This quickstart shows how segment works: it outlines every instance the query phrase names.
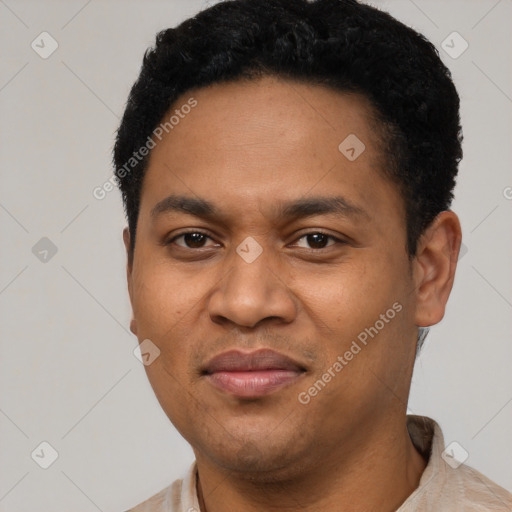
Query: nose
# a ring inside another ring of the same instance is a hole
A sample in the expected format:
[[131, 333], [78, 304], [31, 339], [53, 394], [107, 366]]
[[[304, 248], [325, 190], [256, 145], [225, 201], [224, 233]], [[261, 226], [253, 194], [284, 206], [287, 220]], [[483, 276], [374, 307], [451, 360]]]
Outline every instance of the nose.
[[233, 253], [230, 267], [224, 278], [218, 283], [216, 288], [210, 296], [208, 307], [211, 320], [216, 323], [228, 323], [250, 328], [271, 319], [285, 323], [291, 323], [296, 315], [297, 309], [293, 293], [286, 282], [286, 277], [281, 269], [276, 265], [272, 265], [271, 259], [268, 255], [268, 250], [264, 250], [254, 261], [249, 262], [245, 260], [237, 253]]

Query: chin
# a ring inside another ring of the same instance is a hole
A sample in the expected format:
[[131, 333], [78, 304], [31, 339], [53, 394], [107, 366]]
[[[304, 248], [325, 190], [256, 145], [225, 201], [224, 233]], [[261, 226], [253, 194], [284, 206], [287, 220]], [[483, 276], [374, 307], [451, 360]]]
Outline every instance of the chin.
[[267, 421], [267, 430], [256, 433], [253, 428], [243, 434], [232, 439], [225, 433], [218, 432], [223, 438], [218, 443], [202, 439], [201, 445], [206, 449], [200, 451], [217, 466], [231, 473], [237, 474], [239, 478], [256, 482], [267, 483], [286, 480], [292, 478], [304, 460], [308, 449], [304, 446], [300, 446], [305, 441], [303, 436], [297, 435], [298, 430], [281, 432], [279, 436], [275, 432], [269, 431]]

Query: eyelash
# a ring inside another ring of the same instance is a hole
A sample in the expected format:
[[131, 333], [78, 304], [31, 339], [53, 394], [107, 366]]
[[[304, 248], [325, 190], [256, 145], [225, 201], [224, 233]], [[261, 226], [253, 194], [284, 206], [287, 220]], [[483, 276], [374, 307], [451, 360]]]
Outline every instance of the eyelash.
[[[309, 232], [303, 234], [294, 241], [300, 240], [310, 235], [319, 234], [326, 236], [327, 238], [335, 241], [335, 244], [329, 245], [323, 248], [317, 249], [312, 248], [307, 250], [316, 252], [324, 250], [337, 244], [340, 245], [345, 245], [347, 242], [334, 236], [322, 231], [317, 230]], [[181, 233], [173, 237], [163, 244], [166, 246], [171, 245], [175, 240], [188, 234], [200, 234], [211, 240], [214, 240], [208, 234], [203, 232], [199, 230], [194, 230]], [[182, 249], [189, 250], [197, 250], [206, 249], [202, 247], [197, 249], [180, 246], [177, 246]]]

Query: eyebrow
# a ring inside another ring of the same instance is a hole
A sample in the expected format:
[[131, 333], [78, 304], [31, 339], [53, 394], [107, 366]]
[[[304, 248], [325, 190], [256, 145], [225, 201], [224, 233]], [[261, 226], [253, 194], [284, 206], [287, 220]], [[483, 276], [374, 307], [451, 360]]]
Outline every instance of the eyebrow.
[[[310, 217], [316, 215], [326, 215], [330, 214], [345, 218], [370, 217], [365, 210], [340, 196], [319, 196], [278, 203], [274, 210], [276, 217], [288, 220]], [[225, 217], [213, 203], [205, 199], [179, 195], [170, 195], [159, 202], [151, 209], [151, 218], [170, 213], [184, 213], [208, 220], [217, 220]]]

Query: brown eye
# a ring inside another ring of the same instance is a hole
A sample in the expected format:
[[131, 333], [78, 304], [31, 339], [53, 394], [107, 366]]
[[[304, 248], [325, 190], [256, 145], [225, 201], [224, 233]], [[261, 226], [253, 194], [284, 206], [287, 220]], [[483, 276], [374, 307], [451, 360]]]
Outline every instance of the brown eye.
[[314, 233], [316, 234], [311, 234], [306, 236], [307, 241], [310, 246], [315, 249], [319, 249], [324, 248], [327, 244], [329, 240], [328, 236], [321, 233]]
[[[180, 247], [191, 249], [197, 249], [205, 247], [206, 241], [211, 238], [204, 233], [192, 231], [178, 235], [170, 240], [167, 244], [175, 243]], [[181, 239], [183, 243], [179, 243], [176, 241]]]
[[[314, 232], [303, 235], [299, 238], [297, 244], [299, 247], [303, 247], [307, 249], [319, 250], [338, 243], [343, 243], [342, 241], [332, 236], [325, 233], [319, 232]], [[300, 245], [300, 240], [304, 240], [306, 245]], [[328, 243], [331, 239], [332, 243]]]

